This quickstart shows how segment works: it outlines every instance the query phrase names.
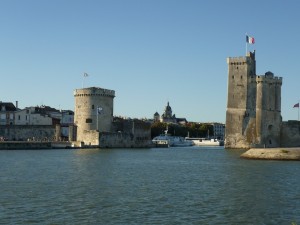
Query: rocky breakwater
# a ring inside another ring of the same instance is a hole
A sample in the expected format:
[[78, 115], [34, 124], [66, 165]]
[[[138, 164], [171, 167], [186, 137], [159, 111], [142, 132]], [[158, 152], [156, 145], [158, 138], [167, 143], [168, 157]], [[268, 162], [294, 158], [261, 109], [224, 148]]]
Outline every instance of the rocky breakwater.
[[300, 160], [300, 147], [298, 148], [253, 148], [247, 151], [241, 155], [242, 158], [253, 159], [272, 160]]

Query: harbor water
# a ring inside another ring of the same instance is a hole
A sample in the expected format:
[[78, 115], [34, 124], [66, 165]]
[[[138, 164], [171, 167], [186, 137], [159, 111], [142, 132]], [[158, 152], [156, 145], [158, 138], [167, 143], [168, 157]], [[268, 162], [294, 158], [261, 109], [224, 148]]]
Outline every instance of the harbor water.
[[239, 157], [242, 151], [234, 150], [226, 150], [222, 147], [194, 147], [180, 148], [126, 149], [88, 149], [66, 150], [20, 150], [0, 151], [0, 224], [157, 224], [292, 224], [300, 224], [300, 161], [275, 161], [247, 160]]

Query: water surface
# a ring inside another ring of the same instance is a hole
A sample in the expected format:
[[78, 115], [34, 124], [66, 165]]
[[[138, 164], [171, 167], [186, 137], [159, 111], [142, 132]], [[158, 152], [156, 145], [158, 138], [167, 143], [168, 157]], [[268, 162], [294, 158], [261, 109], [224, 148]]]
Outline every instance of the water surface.
[[32, 150], [0, 151], [0, 224], [291, 224], [295, 222], [300, 225], [300, 162], [249, 160], [239, 158], [241, 151], [224, 150], [220, 147], [189, 147], [187, 148], [152, 149], [112, 149], [106, 150], [96, 149], [74, 150]]

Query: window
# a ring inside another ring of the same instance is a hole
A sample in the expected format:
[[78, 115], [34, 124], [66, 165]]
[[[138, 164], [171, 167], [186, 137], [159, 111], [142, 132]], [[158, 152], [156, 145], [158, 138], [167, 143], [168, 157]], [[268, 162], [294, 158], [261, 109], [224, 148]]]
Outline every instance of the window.
[[92, 119], [91, 118], [87, 118], [86, 121], [86, 123], [92, 123]]
[[94, 109], [94, 105], [92, 105], [92, 109]]
[[20, 120], [20, 115], [18, 115], [18, 120]]

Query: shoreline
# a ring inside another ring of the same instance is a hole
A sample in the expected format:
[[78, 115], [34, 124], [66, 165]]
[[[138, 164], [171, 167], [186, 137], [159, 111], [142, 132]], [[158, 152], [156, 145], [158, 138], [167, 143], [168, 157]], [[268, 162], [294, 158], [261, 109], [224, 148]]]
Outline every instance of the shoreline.
[[247, 151], [240, 156], [241, 158], [252, 159], [271, 160], [285, 160], [296, 161], [300, 161], [300, 147], [281, 147], [279, 148], [252, 148]]

